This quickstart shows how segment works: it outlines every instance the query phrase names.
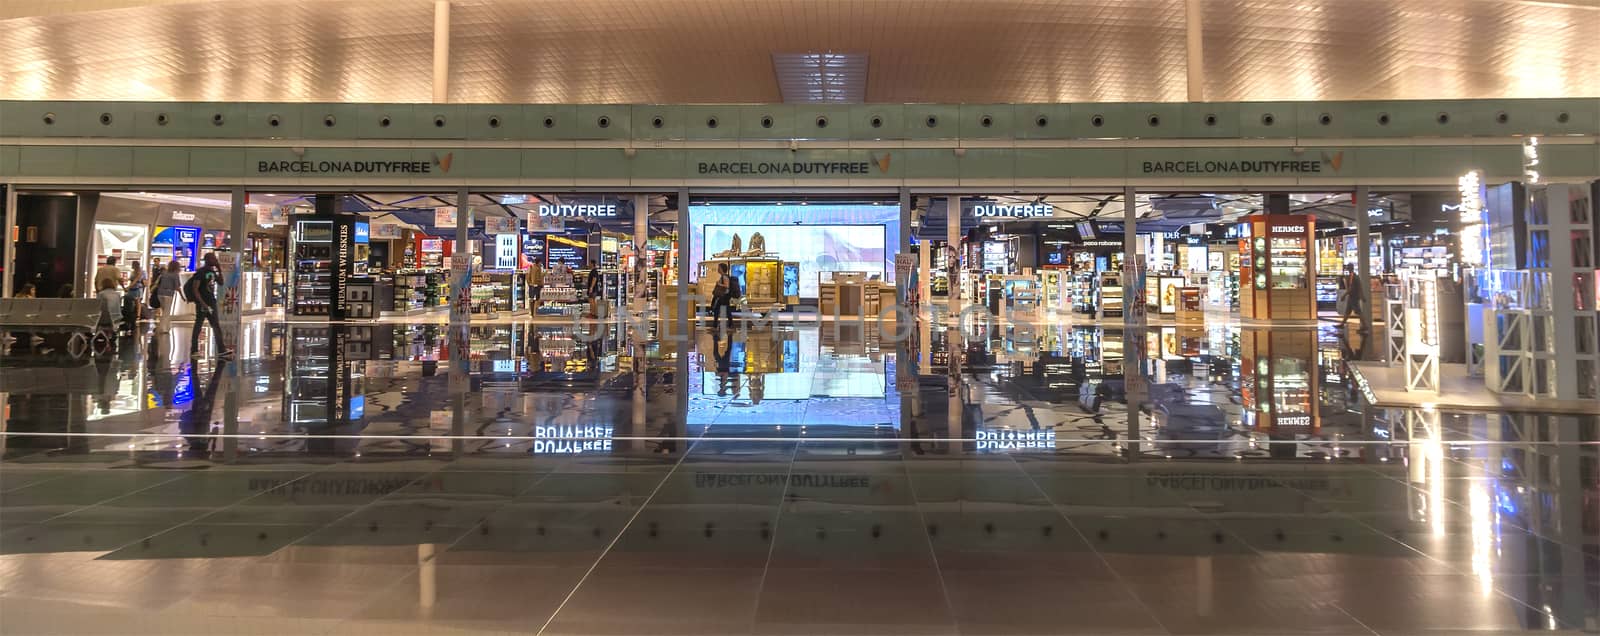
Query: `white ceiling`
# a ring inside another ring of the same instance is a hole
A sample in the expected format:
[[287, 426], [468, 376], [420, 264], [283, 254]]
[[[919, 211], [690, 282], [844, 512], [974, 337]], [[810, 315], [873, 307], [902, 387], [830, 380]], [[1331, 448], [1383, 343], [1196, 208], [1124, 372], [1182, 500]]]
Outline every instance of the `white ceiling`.
[[[1184, 0], [453, 0], [450, 101], [529, 103], [650, 103], [778, 102], [784, 98], [779, 60], [790, 54], [838, 53], [865, 66], [844, 79], [868, 102], [971, 102], [1174, 101], [1186, 99]], [[434, 0], [0, 0], [0, 26], [6, 54], [0, 56], [0, 99], [430, 102]], [[1205, 98], [1216, 101], [1600, 96], [1600, 0], [1203, 0]]]

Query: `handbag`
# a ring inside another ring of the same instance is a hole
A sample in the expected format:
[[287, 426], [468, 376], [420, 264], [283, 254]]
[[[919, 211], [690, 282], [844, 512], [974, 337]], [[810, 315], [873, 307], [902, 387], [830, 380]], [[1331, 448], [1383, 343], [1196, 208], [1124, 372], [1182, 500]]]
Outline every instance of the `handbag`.
[[145, 290], [147, 294], [147, 306], [152, 309], [158, 309], [161, 307], [159, 295], [157, 294], [158, 284], [164, 274], [155, 278], [151, 285]]

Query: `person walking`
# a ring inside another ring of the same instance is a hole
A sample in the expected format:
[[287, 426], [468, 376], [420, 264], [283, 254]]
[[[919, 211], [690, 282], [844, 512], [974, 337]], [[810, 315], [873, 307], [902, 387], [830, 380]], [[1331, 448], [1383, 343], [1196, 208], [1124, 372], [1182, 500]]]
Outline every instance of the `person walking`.
[[731, 301], [739, 297], [738, 280], [729, 274], [729, 267], [726, 262], [718, 263], [718, 279], [714, 286], [710, 309], [714, 329], [720, 331], [722, 327], [722, 318], [725, 314], [731, 327], [732, 319]]
[[[1361, 305], [1365, 300], [1363, 291], [1361, 287], [1361, 280], [1353, 265], [1346, 264], [1344, 273], [1341, 278], [1341, 286], [1344, 292], [1345, 302], [1340, 322], [1348, 322], [1353, 314], [1359, 322], [1362, 316]], [[1362, 323], [1360, 331], [1364, 333], [1368, 330]]]
[[225, 348], [219, 317], [219, 305], [215, 290], [220, 281], [220, 261], [213, 251], [205, 255], [204, 266], [195, 272], [184, 288], [185, 298], [195, 305], [195, 317], [191, 334], [190, 359], [200, 357], [199, 346], [201, 328], [209, 321], [215, 345], [220, 357], [229, 357], [233, 355], [233, 350]]
[[592, 317], [600, 318], [600, 307], [603, 300], [603, 280], [596, 264], [592, 264], [586, 276], [586, 297], [589, 303], [589, 312]]
[[181, 268], [177, 260], [171, 260], [167, 265], [158, 275], [152, 287], [151, 306], [156, 311], [157, 325], [156, 333], [165, 334], [169, 332], [172, 315], [175, 311], [175, 301], [180, 289]]
[[141, 263], [137, 259], [130, 261], [131, 270], [127, 286], [127, 294], [132, 298], [134, 307], [134, 322], [142, 322], [144, 318], [145, 300], [144, 296], [147, 285], [146, 277]]

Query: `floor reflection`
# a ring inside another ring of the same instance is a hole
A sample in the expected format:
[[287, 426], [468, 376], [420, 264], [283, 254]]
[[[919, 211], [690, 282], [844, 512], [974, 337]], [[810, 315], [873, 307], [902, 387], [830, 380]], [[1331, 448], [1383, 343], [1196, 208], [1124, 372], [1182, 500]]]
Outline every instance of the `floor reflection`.
[[[675, 340], [668, 325], [319, 325], [247, 322], [239, 362], [189, 357], [184, 333], [125, 340], [110, 354], [81, 360], [44, 345], [13, 346], [0, 361], [5, 408], [0, 485], [0, 614], [9, 633], [84, 632], [122, 624], [195, 631], [216, 616], [237, 617], [240, 632], [414, 632], [418, 621], [465, 632], [1215, 632], [1228, 633], [1594, 630], [1600, 623], [1600, 421], [1596, 417], [1370, 407], [1345, 365], [1373, 355], [1337, 329], [1267, 329], [1229, 325], [1127, 329], [1089, 325], [974, 325], [962, 330], [921, 323], [903, 340], [873, 325], [762, 325]], [[248, 622], [251, 616], [294, 617], [293, 626]]]

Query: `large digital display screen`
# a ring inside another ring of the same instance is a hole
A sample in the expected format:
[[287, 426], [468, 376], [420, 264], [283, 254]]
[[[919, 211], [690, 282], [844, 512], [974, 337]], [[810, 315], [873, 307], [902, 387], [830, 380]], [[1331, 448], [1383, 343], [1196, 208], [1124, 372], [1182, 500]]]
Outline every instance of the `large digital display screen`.
[[744, 247], [748, 249], [750, 237], [758, 231], [764, 236], [766, 252], [799, 264], [798, 279], [799, 297], [815, 298], [819, 296], [818, 274], [822, 272], [857, 271], [884, 276], [887, 257], [885, 227], [881, 225], [802, 225], [798, 226], [706, 225], [704, 229], [704, 241], [712, 254], [727, 249], [734, 234], [739, 234]]
[[553, 268], [559, 263], [565, 263], [570, 269], [577, 271], [585, 268], [587, 260], [587, 251], [588, 245], [586, 241], [559, 235], [548, 235], [545, 242], [546, 267]]
[[[799, 296], [816, 298], [818, 273], [832, 271], [859, 271], [880, 275], [885, 281], [894, 282], [892, 263], [899, 234], [899, 207], [892, 203], [835, 203], [814, 201], [804, 205], [791, 202], [749, 203], [724, 202], [691, 204], [689, 217], [690, 263], [697, 264], [717, 253], [728, 249], [735, 232], [740, 236], [743, 250], [749, 250], [751, 236], [758, 231], [764, 236], [767, 255], [799, 263]], [[698, 267], [691, 267], [691, 279], [698, 279]]]

